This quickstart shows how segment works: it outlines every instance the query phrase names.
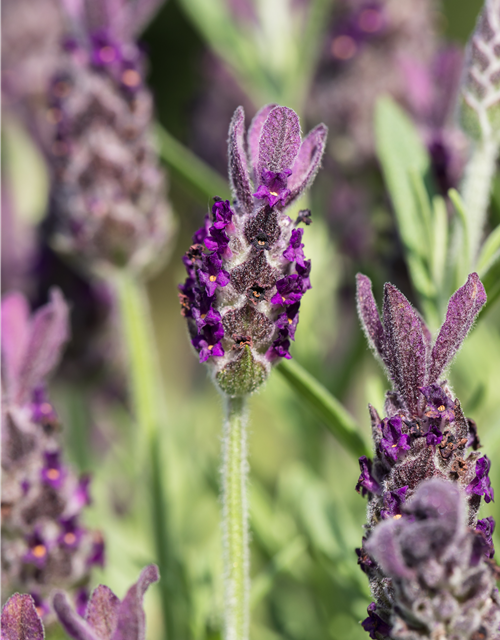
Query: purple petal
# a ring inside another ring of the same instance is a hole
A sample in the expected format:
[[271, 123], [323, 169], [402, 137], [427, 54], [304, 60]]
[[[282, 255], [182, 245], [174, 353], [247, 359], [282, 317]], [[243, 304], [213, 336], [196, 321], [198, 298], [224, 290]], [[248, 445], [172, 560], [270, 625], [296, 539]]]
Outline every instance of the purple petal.
[[250, 160], [254, 174], [254, 182], [257, 183], [260, 179], [260, 175], [257, 175], [259, 162], [259, 148], [260, 138], [264, 124], [269, 114], [277, 105], [275, 104], [268, 104], [261, 108], [254, 117], [248, 131], [247, 138], [248, 147]]
[[229, 173], [229, 178], [233, 196], [245, 213], [251, 213], [253, 209], [253, 204], [252, 189], [250, 185], [249, 174], [246, 153], [244, 147], [244, 130], [245, 116], [243, 107], [239, 106], [236, 110], [234, 114], [230, 125], [228, 143]]
[[384, 346], [385, 338], [384, 331], [372, 290], [372, 284], [369, 278], [362, 274], [358, 273], [356, 277], [357, 283], [357, 302], [358, 314], [365, 334], [370, 346], [379, 356], [384, 362]]
[[325, 124], [319, 124], [304, 138], [299, 151], [292, 168], [292, 173], [288, 183], [288, 187], [291, 193], [287, 199], [287, 204], [294, 200], [305, 190], [311, 185], [320, 167], [326, 144], [328, 129]]
[[2, 610], [1, 617], [1, 640], [43, 640], [44, 636], [44, 629], [40, 618], [36, 610], [34, 600], [30, 595], [16, 593], [7, 600]]
[[49, 303], [37, 311], [32, 320], [31, 334], [24, 360], [20, 371], [19, 386], [16, 401], [22, 404], [26, 403], [29, 399], [32, 391], [38, 384], [43, 383], [46, 377], [56, 366], [60, 358], [63, 346], [69, 338], [68, 308], [59, 290], [54, 288], [51, 292], [51, 299]]
[[270, 113], [262, 129], [259, 146], [259, 154], [258, 175], [259, 179], [265, 171], [272, 171], [278, 173], [291, 168], [299, 150], [301, 142], [299, 118], [293, 110], [286, 107], [274, 107]]
[[61, 592], [56, 592], [53, 599], [53, 606], [61, 624], [68, 635], [75, 640], [102, 640], [94, 632], [84, 619], [81, 618], [71, 606], [67, 596]]
[[429, 378], [429, 383], [436, 382], [445, 369], [453, 359], [471, 328], [477, 315], [486, 301], [486, 293], [477, 273], [471, 273], [468, 278], [466, 284], [455, 292], [449, 301], [446, 318], [441, 328], [432, 351]]
[[143, 569], [138, 580], [128, 591], [125, 597], [119, 606], [118, 619], [118, 623], [115, 632], [113, 633], [112, 640], [144, 640], [145, 636], [145, 616], [142, 603], [144, 595], [148, 587], [153, 583], [159, 581], [159, 572], [156, 565], [152, 564]]
[[17, 393], [18, 382], [23, 360], [29, 339], [30, 331], [29, 307], [26, 298], [21, 294], [16, 292], [6, 295], [3, 299], [1, 305], [1, 347], [7, 392], [10, 397], [14, 397]]
[[397, 392], [401, 395], [409, 410], [414, 415], [418, 415], [418, 408], [422, 398], [419, 388], [425, 385], [426, 371], [426, 350], [420, 317], [403, 294], [391, 284], [386, 284], [384, 288], [384, 302], [383, 307], [385, 338], [385, 361]]
[[100, 640], [110, 640], [111, 637], [117, 625], [118, 617], [118, 609], [120, 604], [120, 600], [107, 586], [99, 585], [93, 592], [87, 606], [85, 619], [88, 624], [95, 632], [99, 636]]

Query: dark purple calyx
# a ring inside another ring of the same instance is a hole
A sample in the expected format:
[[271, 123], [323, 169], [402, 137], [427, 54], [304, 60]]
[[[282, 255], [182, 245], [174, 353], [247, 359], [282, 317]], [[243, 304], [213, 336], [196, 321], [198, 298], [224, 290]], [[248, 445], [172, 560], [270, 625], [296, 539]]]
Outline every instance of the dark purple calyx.
[[383, 519], [392, 518], [395, 516], [400, 516], [402, 512], [401, 508], [405, 501], [408, 486], [404, 486], [394, 491], [388, 491], [383, 494], [384, 509], [381, 510], [381, 516]]
[[373, 601], [367, 608], [368, 617], [361, 622], [363, 629], [368, 632], [370, 636], [373, 640], [377, 640], [380, 636], [387, 637], [390, 635], [391, 630], [391, 626], [380, 617], [376, 612], [377, 608], [375, 603]]
[[495, 520], [492, 516], [485, 518], [477, 521], [477, 523], [475, 531], [481, 536], [485, 543], [484, 552], [485, 558], [492, 559], [495, 553], [495, 551], [492, 537], [495, 529]]

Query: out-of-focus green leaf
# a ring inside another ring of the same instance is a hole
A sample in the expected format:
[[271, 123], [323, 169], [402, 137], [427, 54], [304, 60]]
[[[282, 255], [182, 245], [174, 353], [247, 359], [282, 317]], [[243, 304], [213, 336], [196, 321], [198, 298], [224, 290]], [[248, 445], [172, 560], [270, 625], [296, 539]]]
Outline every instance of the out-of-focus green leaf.
[[452, 287], [453, 290], [462, 284], [468, 274], [468, 262], [467, 257], [469, 253], [468, 218], [464, 203], [460, 194], [454, 189], [449, 189], [448, 195], [455, 209], [457, 216], [458, 226], [455, 227], [455, 237], [452, 244], [456, 255], [452, 257], [455, 265], [455, 280]]
[[370, 454], [360, 434], [360, 428], [352, 416], [335, 397], [330, 394], [326, 388], [294, 360], [290, 361], [283, 361], [277, 366], [277, 370], [281, 373], [293, 388], [308, 404], [316, 413], [334, 436], [349, 452], [357, 457]]
[[488, 300], [485, 308], [481, 315], [482, 315], [493, 307], [493, 305], [500, 296], [500, 255], [495, 262], [491, 264], [490, 268], [485, 273], [481, 275], [481, 279], [486, 291]]
[[437, 289], [438, 293], [443, 293], [448, 252], [448, 220], [446, 204], [443, 198], [436, 195], [433, 199], [433, 219], [434, 217], [432, 264], [432, 277]]
[[384, 177], [392, 199], [401, 237], [407, 250], [412, 252], [416, 255], [424, 256], [427, 249], [425, 242], [425, 231], [412, 184], [411, 174], [415, 173], [421, 176], [425, 176], [429, 167], [429, 160], [428, 155], [414, 126], [407, 115], [403, 111], [390, 97], [381, 97], [377, 103], [375, 113], [375, 133], [377, 153], [382, 166]]
[[482, 277], [488, 270], [500, 257], [500, 225], [493, 230], [487, 238], [481, 250], [476, 266], [479, 275]]
[[228, 183], [219, 174], [176, 139], [159, 124], [156, 124], [156, 134], [159, 144], [159, 153], [169, 168], [190, 190], [194, 190], [195, 197], [205, 204], [208, 198], [209, 202], [216, 195], [224, 199], [230, 198]]

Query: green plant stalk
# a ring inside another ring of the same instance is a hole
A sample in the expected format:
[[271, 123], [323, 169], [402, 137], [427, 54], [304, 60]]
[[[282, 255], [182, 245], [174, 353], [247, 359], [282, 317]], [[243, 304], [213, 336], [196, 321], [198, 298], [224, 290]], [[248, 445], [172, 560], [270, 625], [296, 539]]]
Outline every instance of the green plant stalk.
[[223, 509], [223, 524], [225, 609], [224, 614], [225, 640], [248, 640], [250, 591], [249, 570], [249, 549], [247, 490], [247, 479], [248, 471], [246, 437], [246, 424], [247, 420], [246, 397], [225, 397], [225, 414], [223, 440], [222, 487]]
[[154, 337], [147, 294], [141, 281], [134, 275], [123, 270], [112, 275], [112, 282], [116, 288], [122, 325], [122, 337], [127, 351], [129, 384], [135, 417], [142, 435], [146, 441], [147, 453], [151, 463], [150, 479], [152, 520], [157, 562], [159, 566], [161, 578], [159, 583], [164, 624], [166, 637], [172, 640], [176, 637], [174, 624], [175, 614], [175, 594], [170, 587], [171, 579], [171, 558], [172, 554], [169, 534], [167, 510], [168, 504], [164, 491], [159, 436], [159, 426], [164, 420], [162, 407], [160, 403], [161, 391], [159, 364], [155, 356]]
[[475, 144], [465, 170], [461, 193], [467, 218], [468, 254], [465, 264], [469, 270], [465, 272], [465, 275], [473, 269], [477, 258], [483, 233], [495, 169], [499, 146], [493, 135], [490, 139], [484, 140]]

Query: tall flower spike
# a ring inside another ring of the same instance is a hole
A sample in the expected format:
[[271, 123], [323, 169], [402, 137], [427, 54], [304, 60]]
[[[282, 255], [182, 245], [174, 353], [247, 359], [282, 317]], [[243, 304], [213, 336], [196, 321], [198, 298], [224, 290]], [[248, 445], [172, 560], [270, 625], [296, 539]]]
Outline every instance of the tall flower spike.
[[[385, 407], [386, 417], [381, 420], [374, 408], [370, 408], [372, 431], [375, 448], [374, 459], [360, 458], [361, 473], [356, 488], [363, 496], [368, 495], [366, 536], [357, 552], [362, 570], [368, 575], [374, 599], [363, 625], [372, 638], [439, 638], [440, 625], [450, 630], [450, 635], [443, 632], [441, 637], [471, 638], [475, 630], [491, 629], [498, 616], [498, 605], [491, 589], [485, 596], [484, 620], [479, 614], [468, 621], [463, 631], [455, 627], [478, 601], [472, 591], [463, 602], [444, 569], [454, 563], [467, 579], [489, 584], [493, 579], [493, 571], [488, 563], [494, 552], [491, 540], [493, 521], [478, 521], [477, 517], [482, 495], [487, 503], [494, 499], [489, 476], [490, 460], [479, 453], [475, 423], [465, 418], [458, 399], [454, 399], [442, 375], [459, 349], [486, 300], [484, 288], [477, 275], [472, 273], [465, 284], [450, 299], [445, 320], [434, 344], [423, 320], [403, 295], [391, 284], [385, 284], [382, 323], [372, 292], [370, 280], [361, 274], [357, 275], [359, 316], [370, 345], [382, 361], [395, 389], [387, 393]], [[449, 510], [437, 508], [437, 514], [425, 515], [423, 495], [432, 496], [440, 503], [449, 503]], [[436, 587], [443, 602], [439, 615], [434, 619], [430, 592]], [[439, 547], [440, 530], [448, 530], [448, 541], [443, 547]], [[407, 560], [408, 555], [421, 553], [421, 566], [415, 558]], [[417, 581], [421, 589], [419, 600], [415, 594]], [[447, 545], [453, 545], [453, 556], [448, 555]], [[455, 606], [450, 598], [456, 598], [462, 604]], [[425, 479], [433, 479], [430, 485], [422, 486]], [[414, 521], [429, 520], [425, 525]]]
[[104, 548], [102, 536], [85, 528], [80, 521], [82, 510], [90, 501], [88, 476], [77, 478], [63, 460], [58, 433], [60, 427], [56, 413], [45, 392], [44, 385], [58, 362], [68, 337], [68, 309], [59, 291], [53, 289], [50, 302], [30, 317], [27, 301], [21, 294], [11, 293], [2, 301], [1, 318], [2, 375], [4, 392], [2, 423], [2, 585], [5, 595], [20, 589], [30, 591], [40, 615], [52, 618], [47, 597], [55, 585], [77, 590], [76, 595], [84, 606], [84, 592], [89, 580], [91, 567], [96, 564], [102, 565]]
[[55, 594], [53, 604], [60, 621], [68, 635], [74, 640], [145, 640], [145, 616], [143, 608], [143, 598], [148, 587], [160, 579], [158, 568], [152, 564], [143, 569], [136, 583], [131, 586], [122, 601], [107, 587], [101, 584], [94, 590], [89, 600], [84, 618], [75, 612], [69, 602], [66, 595], [60, 592]]
[[43, 128], [46, 155], [52, 170], [52, 214], [48, 225], [58, 248], [78, 258], [85, 268], [98, 268], [102, 265], [126, 266], [138, 272], [150, 269], [165, 255], [165, 249], [172, 232], [172, 215], [165, 197], [165, 176], [159, 165], [151, 134], [153, 111], [152, 97], [144, 82], [144, 57], [134, 40], [135, 34], [159, 2], [122, 2], [91, 0], [75, 3], [69, 1], [65, 3], [75, 28], [64, 44], [60, 67], [48, 89], [48, 108], [46, 120], [53, 125]]
[[466, 72], [461, 93], [461, 119], [464, 130], [473, 138], [477, 140], [487, 140], [493, 137], [500, 141], [500, 127], [499, 123], [500, 105], [500, 77], [498, 71], [500, 60], [500, 0], [486, 0], [483, 10], [479, 17], [476, 28], [469, 43], [465, 68]]
[[215, 197], [211, 217], [206, 218], [204, 226], [193, 236], [193, 245], [183, 259], [189, 276], [179, 288], [183, 315], [187, 318], [192, 343], [200, 356], [200, 361], [209, 363], [215, 383], [228, 396], [244, 396], [253, 391], [267, 378], [271, 365], [282, 357], [290, 358], [290, 343], [295, 337], [300, 301], [310, 285], [309, 276], [311, 264], [303, 255], [302, 230], [294, 227], [305, 219], [301, 217], [294, 223], [283, 211], [293, 204], [311, 183], [319, 169], [326, 142], [327, 128], [320, 124], [302, 141], [298, 117], [295, 112], [287, 107], [267, 105], [255, 116], [249, 130], [245, 147], [243, 107], [236, 110], [229, 128], [229, 177], [234, 199], [233, 204]]

